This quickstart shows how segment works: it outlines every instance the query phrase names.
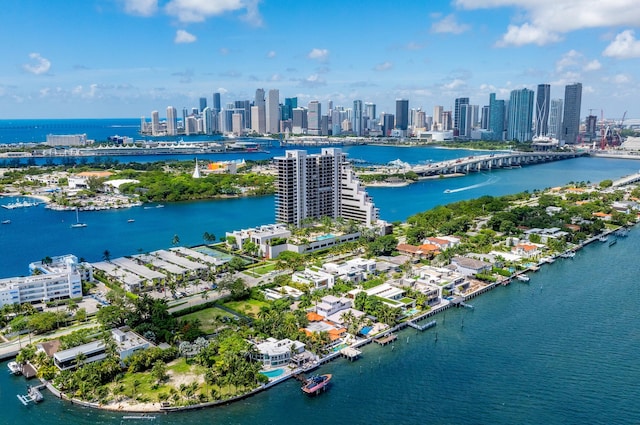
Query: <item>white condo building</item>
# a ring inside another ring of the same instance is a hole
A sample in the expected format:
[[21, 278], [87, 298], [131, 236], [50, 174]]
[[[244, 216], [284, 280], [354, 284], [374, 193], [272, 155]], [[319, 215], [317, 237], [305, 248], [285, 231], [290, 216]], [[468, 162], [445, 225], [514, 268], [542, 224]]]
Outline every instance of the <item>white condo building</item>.
[[291, 223], [299, 226], [304, 218], [340, 217], [370, 226], [378, 221], [378, 210], [367, 193], [361, 186], [343, 152], [338, 148], [323, 148], [320, 154], [308, 154], [303, 150], [287, 150], [284, 156], [274, 158], [278, 172], [276, 183], [276, 221], [284, 223]]
[[32, 273], [40, 273], [29, 276], [0, 279], [0, 307], [9, 304], [16, 304], [45, 302], [55, 299], [82, 297], [82, 280], [93, 281], [92, 267], [86, 263], [79, 263], [76, 256], [68, 255], [50, 258], [52, 262], [35, 262], [30, 264], [29, 268]]

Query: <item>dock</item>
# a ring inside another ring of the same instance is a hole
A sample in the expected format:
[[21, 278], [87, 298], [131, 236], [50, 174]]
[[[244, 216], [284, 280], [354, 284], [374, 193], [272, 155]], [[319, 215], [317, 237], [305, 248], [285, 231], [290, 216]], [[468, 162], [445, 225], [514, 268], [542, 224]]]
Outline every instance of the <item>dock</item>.
[[391, 333], [384, 336], [375, 339], [374, 341], [380, 345], [384, 346], [396, 340], [398, 335]]
[[41, 388], [33, 386], [29, 386], [27, 394], [25, 395], [17, 394], [17, 398], [26, 406], [31, 402], [37, 403], [42, 401], [44, 397], [40, 391]]
[[433, 320], [425, 324], [421, 325], [418, 324], [413, 321], [409, 321], [407, 322], [408, 326], [420, 331], [424, 331], [425, 330], [436, 326], [437, 322], [436, 320]]
[[356, 360], [362, 353], [362, 351], [356, 348], [352, 347], [346, 347], [340, 350], [341, 355], [351, 361]]

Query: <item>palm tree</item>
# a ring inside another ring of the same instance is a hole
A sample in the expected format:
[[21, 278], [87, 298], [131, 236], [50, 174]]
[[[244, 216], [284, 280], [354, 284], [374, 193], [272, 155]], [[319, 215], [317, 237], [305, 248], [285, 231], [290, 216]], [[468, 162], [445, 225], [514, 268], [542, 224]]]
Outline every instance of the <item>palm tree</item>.
[[211, 233], [205, 231], [203, 235], [203, 240], [206, 242], [213, 242], [217, 239], [216, 238], [215, 234]]
[[103, 261], [109, 262], [111, 257], [111, 254], [109, 250], [104, 250], [102, 257], [105, 260]]
[[178, 245], [180, 243], [180, 239], [178, 235], [176, 234], [174, 234], [174, 235], [171, 242], [174, 246]]

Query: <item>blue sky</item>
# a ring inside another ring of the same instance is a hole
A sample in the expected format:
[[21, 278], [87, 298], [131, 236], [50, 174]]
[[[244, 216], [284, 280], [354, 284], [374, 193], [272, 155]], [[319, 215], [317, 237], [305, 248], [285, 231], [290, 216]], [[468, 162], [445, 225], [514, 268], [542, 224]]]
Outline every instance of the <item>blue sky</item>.
[[486, 105], [491, 91], [508, 100], [510, 90], [526, 87], [534, 90], [538, 83], [551, 83], [551, 97], [563, 98], [565, 83], [583, 83], [582, 116], [592, 111], [610, 118], [640, 117], [640, 2], [636, 0], [384, 0], [296, 0], [15, 0], [3, 2], [0, 53], [0, 118], [148, 117], [154, 108], [163, 114], [167, 106], [194, 107], [202, 95], [211, 102], [212, 92], [222, 92], [222, 103], [254, 98], [255, 88], [280, 89], [280, 98], [297, 96], [302, 106], [313, 100], [351, 107], [354, 99], [377, 103], [377, 112], [395, 112], [395, 98], [409, 98], [411, 108], [422, 107], [430, 115], [435, 104], [450, 108], [456, 97], [469, 97], [472, 104]]

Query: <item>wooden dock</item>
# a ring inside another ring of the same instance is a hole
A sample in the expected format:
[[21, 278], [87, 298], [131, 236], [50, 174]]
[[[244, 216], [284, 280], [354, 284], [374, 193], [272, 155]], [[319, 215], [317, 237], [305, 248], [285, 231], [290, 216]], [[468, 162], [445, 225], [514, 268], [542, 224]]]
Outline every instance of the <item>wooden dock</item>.
[[358, 348], [350, 347], [346, 347], [340, 350], [341, 355], [351, 361], [356, 360], [362, 353], [362, 351], [357, 349]]
[[397, 335], [392, 333], [390, 333], [386, 335], [375, 339], [374, 341], [380, 345], [384, 346], [396, 340], [397, 339]]
[[26, 406], [31, 402], [37, 403], [42, 401], [44, 397], [40, 391], [44, 386], [40, 387], [33, 386], [29, 386], [27, 394], [25, 395], [17, 394], [17, 398]]

